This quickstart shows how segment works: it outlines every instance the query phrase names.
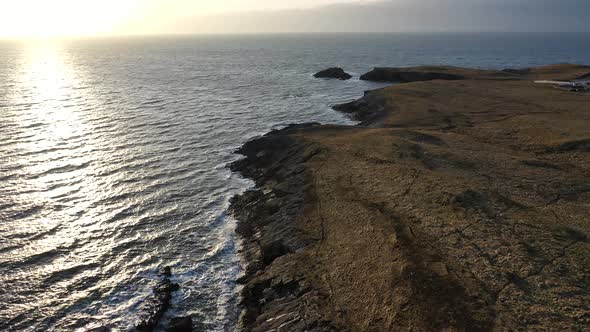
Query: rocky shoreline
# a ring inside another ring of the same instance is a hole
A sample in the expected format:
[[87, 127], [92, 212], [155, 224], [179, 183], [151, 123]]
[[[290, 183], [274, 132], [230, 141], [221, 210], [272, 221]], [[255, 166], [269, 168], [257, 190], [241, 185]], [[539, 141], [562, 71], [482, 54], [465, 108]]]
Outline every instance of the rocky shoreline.
[[[407, 330], [429, 331], [502, 330], [522, 331], [536, 329], [583, 331], [590, 323], [590, 219], [590, 161], [587, 142], [590, 136], [590, 97], [532, 84], [531, 79], [559, 79], [580, 77], [590, 72], [587, 66], [561, 65], [514, 71], [485, 71], [460, 68], [444, 69], [446, 75], [462, 75], [458, 79], [440, 80], [439, 74], [417, 83], [402, 84], [367, 93], [360, 100], [333, 107], [362, 122], [360, 126], [294, 125], [246, 143], [238, 152], [246, 157], [232, 164], [230, 169], [256, 181], [256, 189], [233, 198], [230, 210], [238, 220], [237, 231], [243, 240], [241, 254], [246, 264], [243, 276], [241, 331], [384, 331]], [[434, 67], [411, 70], [434, 72]]]
[[[241, 306], [243, 310], [239, 328], [246, 331], [253, 330], [268, 331], [282, 326], [291, 330], [302, 330], [314, 325], [318, 328], [324, 324], [319, 317], [305, 317], [305, 322], [303, 326], [299, 312], [297, 318], [287, 315], [293, 306], [301, 307], [305, 304], [302, 296], [313, 289], [301, 278], [295, 266], [291, 266], [284, 258], [281, 263], [274, 264], [272, 271], [264, 273], [275, 260], [300, 251], [322, 239], [302, 232], [297, 226], [297, 219], [306, 207], [305, 202], [310, 200], [311, 190], [309, 170], [304, 166], [304, 163], [322, 152], [318, 147], [301, 142], [289, 136], [303, 129], [312, 129], [320, 124], [291, 125], [282, 130], [272, 132], [260, 138], [247, 143], [237, 152], [247, 157], [232, 164], [230, 169], [256, 181], [256, 189], [235, 197], [232, 201], [230, 210], [238, 220], [237, 232], [243, 239], [241, 253], [246, 263], [244, 276], [238, 282], [244, 284]], [[276, 318], [262, 323], [259, 317]], [[295, 320], [293, 324], [288, 323]]]

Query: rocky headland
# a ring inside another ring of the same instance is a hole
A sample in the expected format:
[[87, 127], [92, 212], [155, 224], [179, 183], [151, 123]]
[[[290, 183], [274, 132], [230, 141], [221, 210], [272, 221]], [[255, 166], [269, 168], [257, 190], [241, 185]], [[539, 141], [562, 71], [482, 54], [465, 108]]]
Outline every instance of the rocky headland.
[[407, 69], [411, 73], [422, 72], [429, 74], [404, 76], [395, 68], [387, 80], [409, 82], [366, 93], [362, 99], [334, 107], [363, 122], [359, 126], [295, 125], [249, 142], [238, 151], [246, 157], [230, 167], [256, 182], [257, 188], [233, 199], [231, 210], [239, 221], [237, 230], [243, 239], [244, 276], [238, 281], [243, 284], [241, 329], [248, 331], [566, 331], [585, 331], [590, 323], [590, 94], [564, 91], [532, 81], [573, 79], [590, 74], [590, 66], [557, 65], [544, 67], [501, 71], [486, 71], [447, 67], [423, 67]]
[[441, 80], [469, 80], [471, 79], [480, 80], [569, 80], [582, 79], [589, 76], [590, 67], [583, 65], [559, 64], [557, 65], [546, 66], [540, 67], [516, 69], [492, 70], [477, 69], [447, 66], [427, 66], [403, 68], [382, 68], [378, 67], [367, 73], [361, 75], [360, 79], [369, 81], [382, 82], [408, 83], [424, 81]]

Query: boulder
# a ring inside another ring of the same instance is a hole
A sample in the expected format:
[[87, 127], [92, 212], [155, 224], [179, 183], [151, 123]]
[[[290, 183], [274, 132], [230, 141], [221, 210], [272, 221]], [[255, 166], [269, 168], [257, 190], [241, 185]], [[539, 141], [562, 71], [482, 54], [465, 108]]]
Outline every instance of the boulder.
[[341, 68], [338, 68], [334, 67], [336, 68], [331, 68], [324, 70], [321, 71], [315, 74], [314, 73], [314, 77], [319, 78], [330, 78], [342, 80], [347, 80], [353, 77], [351, 75], [347, 73]]

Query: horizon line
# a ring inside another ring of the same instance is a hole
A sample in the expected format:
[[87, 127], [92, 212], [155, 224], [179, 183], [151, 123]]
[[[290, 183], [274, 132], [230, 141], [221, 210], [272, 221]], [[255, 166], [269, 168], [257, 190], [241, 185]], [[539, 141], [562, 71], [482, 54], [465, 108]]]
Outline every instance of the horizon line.
[[291, 35], [379, 35], [414, 34], [428, 34], [432, 35], [441, 34], [539, 34], [590, 34], [590, 31], [313, 31], [299, 32], [295, 31], [291, 32], [287, 31], [261, 32], [251, 31], [253, 32], [196, 32], [154, 33], [107, 34], [85, 35], [55, 36], [38, 37], [30, 36], [0, 36], [0, 41], [21, 41], [44, 40], [69, 40], [86, 39], [137, 38], [154, 37], [158, 38], [177, 37], [223, 36], [262, 36]]

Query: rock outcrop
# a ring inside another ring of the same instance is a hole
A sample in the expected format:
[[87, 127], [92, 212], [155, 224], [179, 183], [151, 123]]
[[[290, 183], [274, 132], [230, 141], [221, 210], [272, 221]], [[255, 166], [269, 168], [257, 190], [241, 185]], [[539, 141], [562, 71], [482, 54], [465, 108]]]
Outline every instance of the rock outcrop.
[[440, 80], [458, 80], [466, 78], [456, 74], [441, 72], [419, 71], [410, 69], [394, 68], [381, 68], [377, 67], [371, 71], [361, 76], [360, 79], [362, 80], [378, 82], [394, 82], [405, 83], [421, 81]]
[[[296, 221], [306, 208], [306, 202], [312, 194], [309, 171], [303, 164], [322, 152], [314, 145], [299, 141], [291, 136], [304, 129], [312, 130], [319, 124], [306, 124], [294, 125], [279, 131], [274, 131], [260, 138], [247, 143], [237, 152], [247, 157], [230, 165], [231, 169], [240, 173], [256, 182], [257, 188], [233, 198], [230, 210], [239, 221], [237, 231], [244, 240], [240, 253], [246, 262], [245, 274], [238, 282], [244, 285], [241, 305], [243, 310], [240, 321], [240, 329], [247, 331], [269, 331], [282, 329], [286, 331], [339, 331], [334, 322], [327, 321], [319, 314], [314, 312], [316, 303], [325, 303], [325, 296], [312, 286], [303, 267], [290, 263], [291, 258], [302, 255], [305, 249], [322, 240], [301, 232]], [[307, 305], [306, 301], [313, 301], [314, 305]], [[296, 312], [292, 312], [293, 308], [299, 308]]]
[[590, 67], [581, 65], [563, 64], [538, 67], [519, 69], [489, 70], [448, 66], [426, 66], [402, 68], [376, 68], [369, 72], [361, 76], [361, 80], [381, 82], [389, 82], [406, 83], [437, 80], [515, 80], [573, 80], [589, 72]]
[[343, 80], [347, 80], [353, 77], [351, 75], [347, 73], [341, 68], [333, 67], [335, 68], [331, 68], [324, 70], [323, 70], [315, 74], [314, 73], [314, 77], [319, 78], [329, 78]]
[[172, 293], [179, 289], [179, 285], [171, 281], [170, 279], [172, 275], [170, 267], [164, 267], [160, 272], [161, 279], [153, 289], [153, 295], [145, 301], [140, 310], [139, 318], [139, 322], [136, 326], [136, 331], [147, 332], [153, 331], [158, 325], [165, 312], [169, 309], [172, 297]]
[[526, 75], [530, 73], [532, 69], [528, 68], [507, 68], [502, 70], [504, 72], [517, 75]]
[[347, 114], [351, 119], [356, 121], [375, 123], [379, 117], [383, 115], [383, 110], [385, 103], [383, 96], [377, 91], [366, 91], [362, 98], [346, 103], [333, 105], [332, 108], [337, 111]]

